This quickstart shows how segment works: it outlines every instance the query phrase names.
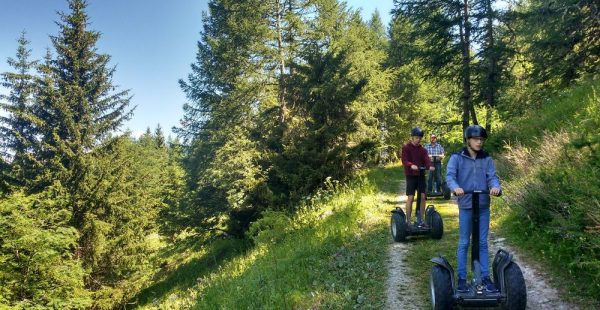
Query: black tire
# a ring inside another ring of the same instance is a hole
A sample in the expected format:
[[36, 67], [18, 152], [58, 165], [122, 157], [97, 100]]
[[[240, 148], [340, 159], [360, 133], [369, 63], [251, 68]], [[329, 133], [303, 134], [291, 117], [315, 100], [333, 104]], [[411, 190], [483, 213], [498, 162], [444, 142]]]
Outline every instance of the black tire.
[[444, 268], [438, 265], [434, 265], [432, 269], [430, 279], [430, 288], [432, 305], [434, 310], [447, 310], [453, 308], [453, 292], [450, 272]]
[[431, 229], [431, 237], [435, 239], [441, 239], [443, 235], [443, 220], [440, 214], [436, 211], [433, 211], [431, 215], [431, 221], [430, 225]]
[[506, 300], [501, 306], [502, 309], [507, 310], [517, 310], [526, 309], [527, 301], [527, 295], [525, 281], [521, 270], [519, 266], [515, 263], [511, 261], [504, 271], [504, 276], [506, 296]]
[[393, 212], [392, 215], [390, 223], [390, 227], [392, 236], [394, 240], [394, 241], [398, 242], [405, 241], [406, 239], [406, 235], [405, 218], [404, 214], [402, 214], [398, 212]]
[[451, 197], [451, 192], [445, 181], [442, 185], [443, 197], [445, 200], [449, 200]]

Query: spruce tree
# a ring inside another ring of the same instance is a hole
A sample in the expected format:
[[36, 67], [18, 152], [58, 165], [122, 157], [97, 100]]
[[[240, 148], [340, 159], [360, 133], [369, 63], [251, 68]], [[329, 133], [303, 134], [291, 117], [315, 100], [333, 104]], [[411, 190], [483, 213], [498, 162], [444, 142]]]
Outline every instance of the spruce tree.
[[70, 214], [65, 208], [65, 198], [61, 186], [54, 186], [40, 193], [26, 196], [17, 192], [0, 201], [0, 256], [2, 267], [0, 271], [0, 308], [23, 309], [82, 309], [91, 307], [91, 296], [84, 286], [83, 280], [85, 272], [80, 260], [74, 259], [72, 249], [77, 246], [78, 232], [69, 225]]
[[554, 87], [558, 86], [562, 87], [583, 76], [592, 76], [600, 71], [600, 22], [598, 16], [600, 9], [598, 1], [589, 0], [581, 1], [572, 0], [560, 1], [538, 0], [525, 0], [517, 2], [519, 4], [511, 16], [515, 22], [517, 35], [522, 37], [522, 43], [523, 53], [533, 66], [531, 74], [537, 84]]
[[[68, 198], [66, 206], [71, 214], [70, 223], [80, 234], [74, 257], [82, 260], [84, 266], [89, 273], [85, 280], [87, 289], [98, 290], [105, 285], [111, 287], [128, 275], [129, 271], [138, 267], [112, 262], [107, 264], [107, 258], [119, 248], [127, 248], [145, 235], [146, 231], [135, 229], [128, 235], [119, 227], [132, 227], [137, 224], [129, 217], [138, 206], [119, 202], [118, 197], [124, 193], [116, 185], [124, 176], [126, 170], [118, 168], [125, 162], [121, 158], [120, 138], [112, 135], [130, 116], [128, 90], [118, 91], [111, 81], [115, 68], [109, 66], [110, 56], [97, 53], [96, 44], [100, 36], [98, 32], [88, 30], [89, 22], [86, 12], [86, 2], [82, 0], [69, 0], [70, 14], [60, 13], [59, 34], [51, 37], [55, 52], [54, 56], [48, 53], [45, 61], [40, 67], [35, 113], [38, 119], [44, 121], [37, 127], [41, 145], [35, 153], [36, 160], [44, 164], [41, 176], [36, 179], [34, 190], [42, 190], [49, 185], [57, 183], [64, 187]], [[119, 234], [130, 237], [126, 240], [110, 237]], [[140, 251], [138, 255], [145, 256], [144, 251]]]
[[[491, 109], [495, 103], [495, 96], [499, 82], [500, 70], [498, 66], [499, 50], [495, 48], [494, 43], [498, 41], [494, 27], [496, 14], [492, 9], [495, 0], [449, 0], [413, 1], [395, 0], [396, 7], [393, 11], [394, 21], [400, 19], [406, 22], [403, 28], [406, 32], [405, 41], [412, 42], [409, 57], [420, 61], [430, 73], [430, 78], [460, 81], [460, 105], [462, 117], [461, 121], [463, 128], [470, 124], [479, 122], [475, 110], [476, 105], [485, 97], [485, 101]], [[478, 78], [479, 74], [487, 76], [484, 78]], [[478, 66], [479, 62], [488, 66]]]
[[38, 62], [30, 60], [31, 51], [28, 46], [29, 42], [26, 37], [26, 33], [22, 32], [18, 40], [16, 58], [8, 58], [8, 63], [15, 71], [1, 74], [2, 80], [1, 85], [9, 90], [9, 94], [1, 97], [0, 109], [6, 112], [6, 116], [0, 114], [0, 149], [5, 160], [10, 160], [10, 164], [3, 162], [4, 166], [0, 173], [0, 183], [15, 187], [23, 187], [35, 174], [35, 168], [32, 161], [32, 154], [36, 140], [34, 117], [32, 113], [33, 103], [32, 99], [35, 91], [35, 77], [31, 72]]
[[[209, 1], [209, 11], [203, 18], [203, 30], [198, 47], [197, 59], [187, 80], [179, 83], [191, 102], [184, 106], [183, 126], [175, 130], [186, 146], [185, 162], [189, 173], [189, 184], [192, 194], [188, 203], [192, 216], [196, 219], [197, 227], [208, 229], [218, 228], [239, 235], [249, 223], [247, 214], [256, 214], [257, 205], [251, 202], [263, 186], [256, 185], [256, 180], [261, 183], [264, 168], [261, 164], [261, 153], [255, 137], [272, 132], [285, 121], [286, 100], [282, 97], [285, 91], [280, 85], [285, 79], [281, 74], [287, 71], [281, 67], [289, 65], [284, 47], [286, 32], [283, 18], [286, 7], [282, 1], [268, 2], [253, 0], [238, 1], [226, 0]], [[241, 222], [242, 229], [237, 228], [233, 222]], [[259, 128], [267, 128], [261, 134]], [[274, 148], [279, 143], [274, 139]], [[266, 127], [263, 122], [270, 123]]]
[[[45, 66], [44, 83], [41, 88], [39, 100], [44, 102], [38, 112], [40, 117], [46, 121], [41, 132], [44, 150], [41, 155], [41, 159], [49, 163], [52, 170], [51, 175], [65, 185], [74, 196], [85, 195], [83, 183], [87, 172], [86, 165], [107, 148], [107, 139], [112, 132], [120, 127], [122, 123], [130, 117], [128, 90], [115, 92], [115, 87], [112, 83], [113, 68], [109, 67], [110, 56], [97, 53], [95, 45], [100, 36], [98, 32], [87, 30], [89, 24], [88, 17], [85, 12], [86, 2], [82, 0], [69, 0], [69, 6], [71, 10], [70, 14], [61, 13], [60, 35], [50, 36], [57, 55]], [[73, 222], [76, 227], [81, 228], [89, 207], [75, 199], [73, 209]]]

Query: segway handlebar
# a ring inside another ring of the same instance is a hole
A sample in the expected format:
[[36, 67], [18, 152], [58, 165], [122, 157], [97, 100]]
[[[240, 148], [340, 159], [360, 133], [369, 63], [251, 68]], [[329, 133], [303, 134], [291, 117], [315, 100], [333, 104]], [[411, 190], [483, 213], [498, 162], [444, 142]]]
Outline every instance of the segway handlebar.
[[[465, 189], [464, 194], [475, 194], [473, 193], [482, 194], [490, 194], [490, 191], [488, 190], [466, 190]], [[502, 190], [501, 192], [496, 196], [501, 196], [502, 194]], [[456, 196], [456, 194], [454, 191], [453, 194], [454, 195]]]

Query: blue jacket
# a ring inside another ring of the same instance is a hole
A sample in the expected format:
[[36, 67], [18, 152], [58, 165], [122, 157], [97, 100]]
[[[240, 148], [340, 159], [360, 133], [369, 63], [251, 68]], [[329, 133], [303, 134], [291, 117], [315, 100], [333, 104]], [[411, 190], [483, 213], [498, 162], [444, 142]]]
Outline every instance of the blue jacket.
[[[477, 155], [475, 159], [471, 158], [466, 147], [462, 151], [452, 154], [447, 165], [446, 181], [449, 188], [452, 192], [459, 187], [466, 191], [479, 190], [488, 190], [495, 187], [500, 188], [500, 182], [492, 159], [490, 155], [484, 151], [480, 151]], [[458, 204], [459, 208], [464, 208], [468, 209], [472, 207], [472, 194], [466, 194], [458, 198]], [[488, 208], [490, 204], [490, 195], [479, 195], [480, 208]]]

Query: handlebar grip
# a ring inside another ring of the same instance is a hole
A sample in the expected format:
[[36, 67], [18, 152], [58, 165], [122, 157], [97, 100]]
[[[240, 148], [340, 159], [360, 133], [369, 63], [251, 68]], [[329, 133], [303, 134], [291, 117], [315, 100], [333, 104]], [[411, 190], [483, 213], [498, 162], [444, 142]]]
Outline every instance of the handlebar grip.
[[[471, 194], [475, 193], [482, 194], [490, 194], [490, 191], [488, 190], [470, 190], [468, 191], [464, 191], [464, 194]], [[500, 193], [496, 196], [498, 197], [502, 195], [502, 191], [500, 191]], [[453, 194], [454, 195], [456, 196], [456, 194], [454, 191]]]

